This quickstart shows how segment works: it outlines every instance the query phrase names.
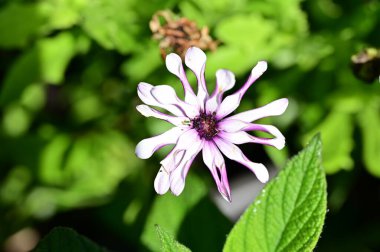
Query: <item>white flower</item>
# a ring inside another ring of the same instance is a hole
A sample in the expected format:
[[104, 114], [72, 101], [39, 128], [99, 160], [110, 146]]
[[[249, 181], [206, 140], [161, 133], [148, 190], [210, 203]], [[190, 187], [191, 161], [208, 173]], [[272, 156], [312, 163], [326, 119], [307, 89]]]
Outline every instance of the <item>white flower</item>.
[[[254, 124], [252, 122], [261, 118], [283, 114], [288, 105], [288, 100], [285, 98], [274, 101], [262, 107], [229, 116], [239, 105], [242, 98], [247, 90], [267, 69], [267, 64], [264, 60], [259, 62], [252, 70], [248, 80], [239, 90], [223, 99], [224, 92], [233, 88], [235, 81], [234, 73], [224, 69], [216, 71], [216, 88], [210, 96], [207, 90], [204, 74], [206, 61], [206, 55], [200, 48], [192, 47], [186, 52], [185, 65], [192, 70], [197, 78], [199, 93], [195, 94], [188, 81], [179, 56], [173, 53], [166, 56], [166, 65], [168, 70], [179, 78], [183, 84], [185, 95], [184, 101], [178, 98], [173, 88], [167, 85], [154, 86], [143, 82], [138, 85], [138, 96], [146, 105], [137, 105], [137, 110], [146, 117], [155, 117], [167, 121], [175, 126], [160, 135], [145, 139], [138, 143], [136, 150], [136, 154], [139, 158], [146, 159], [152, 156], [154, 152], [164, 146], [176, 144], [170, 152], [161, 162], [161, 167], [156, 177], [154, 184], [155, 189], [158, 194], [164, 194], [170, 189], [173, 194], [178, 195], [184, 190], [186, 176], [193, 161], [199, 152], [202, 151], [203, 161], [209, 169], [217, 185], [219, 191], [226, 200], [231, 201], [231, 196], [223, 154], [228, 158], [242, 164], [252, 171], [260, 181], [266, 183], [270, 177], [264, 164], [251, 162], [236, 145], [247, 143], [256, 143], [270, 145], [282, 150], [285, 144], [285, 138], [277, 128], [271, 125]], [[272, 134], [275, 138], [261, 138], [249, 135], [247, 131], [262, 131]], [[149, 107], [154, 106], [167, 110], [170, 114], [166, 114]]]

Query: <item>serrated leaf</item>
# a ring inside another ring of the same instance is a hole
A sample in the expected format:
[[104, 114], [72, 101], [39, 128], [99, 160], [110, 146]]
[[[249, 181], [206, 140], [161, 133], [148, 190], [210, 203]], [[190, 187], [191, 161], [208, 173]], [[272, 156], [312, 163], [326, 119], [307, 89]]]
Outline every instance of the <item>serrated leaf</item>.
[[269, 182], [255, 201], [246, 211], [234, 227], [228, 237], [223, 251], [227, 252], [254, 251], [266, 252], [281, 251], [312, 251], [316, 244], [322, 229], [326, 212], [326, 185], [325, 176], [321, 164], [321, 145], [320, 136], [315, 136], [306, 148], [288, 162], [285, 168], [280, 172], [276, 178]]
[[171, 235], [163, 229], [158, 225], [156, 225], [156, 231], [161, 241], [161, 246], [162, 244], [161, 251], [164, 252], [190, 252], [191, 250], [186, 247], [175, 240], [172, 235]]
[[100, 247], [96, 244], [87, 238], [79, 234], [72, 229], [63, 227], [57, 227], [52, 230], [37, 244], [36, 248], [31, 251], [36, 252], [46, 252], [50, 251], [59, 252], [65, 252], [69, 251], [74, 252], [106, 252], [107, 250]]
[[361, 128], [363, 139], [363, 158], [365, 165], [367, 169], [371, 174], [375, 176], [380, 177], [380, 141], [380, 131], [378, 130], [380, 127], [380, 120], [379, 116], [380, 110], [380, 100], [373, 100], [366, 106], [359, 116], [359, 124]]

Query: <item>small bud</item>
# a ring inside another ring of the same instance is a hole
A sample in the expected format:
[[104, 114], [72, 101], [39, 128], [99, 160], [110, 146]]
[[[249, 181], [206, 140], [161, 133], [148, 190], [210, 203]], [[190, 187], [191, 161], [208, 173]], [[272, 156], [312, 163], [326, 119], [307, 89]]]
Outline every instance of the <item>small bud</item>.
[[359, 79], [364, 81], [368, 83], [372, 83], [380, 77], [380, 51], [379, 49], [371, 48], [367, 48], [361, 52], [351, 57], [351, 65], [354, 75]]

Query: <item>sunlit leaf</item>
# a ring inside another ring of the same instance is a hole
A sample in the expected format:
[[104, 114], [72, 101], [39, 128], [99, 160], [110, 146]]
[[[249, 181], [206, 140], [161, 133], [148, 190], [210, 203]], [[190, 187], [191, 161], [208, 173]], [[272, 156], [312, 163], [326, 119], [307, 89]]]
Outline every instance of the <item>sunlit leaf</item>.
[[[260, 60], [269, 60], [271, 56], [278, 46], [273, 38], [275, 33], [277, 37], [276, 24], [273, 20], [263, 18], [261, 15], [247, 15], [242, 14], [240, 15], [235, 15], [224, 19], [216, 28], [215, 33], [217, 38], [226, 45], [219, 47], [217, 51], [208, 55], [208, 63], [207, 68], [209, 72], [214, 72], [219, 68], [225, 68], [229, 69], [238, 75], [244, 73], [253, 68], [254, 65]], [[259, 50], [256, 48], [262, 48]]]
[[245, 15], [235, 15], [224, 19], [218, 26], [216, 32], [217, 37], [223, 41], [224, 43], [237, 45], [247, 47], [249, 45], [254, 48], [257, 48], [257, 45], [265, 44], [270, 37], [275, 31], [276, 25], [273, 20], [266, 19], [259, 15]]
[[323, 225], [326, 212], [326, 182], [324, 173], [321, 164], [321, 144], [320, 137], [316, 136], [311, 141], [307, 147], [292, 159], [288, 163], [284, 169], [280, 171], [277, 177], [268, 183], [252, 205], [248, 208], [234, 227], [228, 237], [223, 252], [258, 251], [262, 252], [271, 251], [312, 251], [318, 241]]
[[53, 1], [44, 1], [41, 5], [41, 10], [48, 18], [46, 23], [44, 29], [50, 30], [55, 29], [63, 29], [71, 27], [76, 24], [81, 20], [81, 11], [85, 8], [89, 1], [87, 0], [55, 0]]
[[138, 18], [136, 14], [131, 7], [131, 4], [135, 1], [118, 0], [116, 1], [100, 0], [92, 1], [83, 11], [83, 27], [86, 32], [103, 47], [107, 49], [114, 49], [122, 53], [126, 53], [130, 52], [135, 44], [135, 41], [133, 35], [139, 28], [134, 24]]
[[49, 83], [59, 83], [63, 81], [65, 70], [69, 62], [75, 53], [75, 40], [72, 34], [68, 33], [61, 33], [55, 37], [46, 39], [41, 41], [38, 45], [38, 58], [40, 65], [40, 71], [42, 80]]
[[68, 148], [70, 144], [70, 137], [64, 134], [62, 134], [54, 137], [50, 142], [45, 148], [41, 154], [40, 169], [40, 178], [44, 181], [50, 184], [55, 185], [63, 185], [65, 179], [63, 175], [62, 177], [62, 172], [61, 167], [64, 161], [64, 155]]

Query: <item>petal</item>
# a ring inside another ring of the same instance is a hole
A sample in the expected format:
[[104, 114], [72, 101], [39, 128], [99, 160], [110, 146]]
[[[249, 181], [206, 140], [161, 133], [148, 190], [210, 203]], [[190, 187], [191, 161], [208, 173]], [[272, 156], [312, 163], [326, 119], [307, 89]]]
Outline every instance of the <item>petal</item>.
[[195, 129], [190, 129], [185, 132], [179, 137], [175, 146], [167, 156], [160, 162], [163, 168], [169, 173], [173, 171], [180, 163], [184, 157], [187, 150], [189, 146], [190, 146], [196, 141], [199, 139], [198, 134]]
[[170, 179], [171, 179], [170, 184], [170, 190], [174, 195], [178, 196], [183, 192], [185, 185], [185, 177], [184, 179], [181, 173], [182, 171], [181, 169], [177, 169], [171, 174]]
[[217, 111], [219, 104], [218, 105], [218, 100], [217, 95], [214, 95], [212, 96], [207, 99], [206, 100], [205, 105], [206, 103], [205, 108], [205, 110], [209, 113], [213, 113]]
[[281, 149], [285, 146], [285, 139], [280, 137], [280, 138], [276, 137], [271, 139], [267, 138], [261, 138], [253, 136], [244, 131], [241, 131], [237, 132], [219, 132], [218, 136], [234, 144], [254, 143], [261, 144], [269, 145], [274, 147], [280, 150]]
[[244, 131], [262, 131], [271, 134], [276, 138], [285, 140], [285, 138], [278, 128], [272, 125], [257, 124], [253, 124], [251, 122], [246, 128], [245, 126]]
[[219, 107], [217, 112], [216, 114], [218, 118], [222, 118], [228, 115], [234, 111], [239, 105], [242, 97], [240, 93], [235, 93], [233, 94], [228, 96], [224, 99]]
[[230, 159], [240, 163], [247, 167], [249, 169], [253, 172], [254, 172], [259, 181], [263, 183], [267, 182], [269, 178], [269, 174], [267, 170], [263, 164], [259, 163], [255, 163], [249, 160], [242, 152], [237, 146], [226, 140], [219, 137], [216, 137], [213, 139], [216, 144], [221, 152], [227, 157]]
[[175, 92], [175, 91], [171, 86], [165, 85], [159, 85], [154, 87], [151, 91], [152, 96], [159, 102], [162, 104], [167, 105], [174, 105], [178, 107], [185, 112], [185, 113], [188, 117], [192, 118], [199, 114], [199, 110], [198, 108], [187, 103], [179, 99]]
[[177, 117], [165, 114], [146, 105], [139, 105], [135, 107], [143, 116], [148, 117], [153, 117], [164, 120], [176, 126], [181, 127], [188, 127], [190, 124], [190, 119], [186, 117], [183, 116]]
[[192, 70], [196, 76], [198, 81], [198, 95], [197, 93], [198, 98], [201, 103], [201, 107], [203, 108], [205, 100], [208, 96], [208, 93], [205, 81], [204, 73], [205, 71], [205, 66], [207, 58], [205, 53], [200, 49], [196, 47], [190, 47], [187, 51], [185, 57], [185, 62], [186, 66]]
[[[268, 66], [266, 61], [259, 61], [253, 69], [252, 68], [251, 74], [249, 79], [245, 85], [250, 86], [254, 82], [266, 71]], [[249, 87], [245, 88], [248, 89], [248, 88]]]
[[165, 61], [168, 71], [175, 75], [179, 78], [183, 75], [184, 69], [183, 71], [182, 61], [179, 55], [178, 55], [174, 53], [171, 53], [167, 55]]
[[207, 58], [205, 53], [200, 49], [196, 47], [190, 47], [187, 51], [185, 57], [185, 62], [186, 66], [192, 70], [197, 77], [200, 77], [204, 70]]
[[[218, 123], [218, 128], [221, 132], [219, 134], [229, 133], [233, 133], [237, 133], [245, 131], [262, 131], [273, 135], [274, 137], [273, 139], [263, 138], [259, 138], [248, 135], [240, 134], [240, 139], [231, 140], [231, 142], [238, 144], [250, 142], [265, 144], [273, 146], [281, 150], [285, 145], [285, 138], [278, 128], [274, 126], [270, 125], [257, 124], [249, 123], [242, 121], [234, 119], [229, 119], [232, 117], [229, 117]], [[225, 134], [227, 139], [228, 136], [233, 136], [233, 134]], [[236, 138], [239, 134], [235, 134]]]
[[267, 67], [267, 63], [264, 61], [259, 61], [256, 66], [252, 69], [251, 74], [246, 83], [237, 91], [233, 94], [229, 96], [226, 97], [222, 102], [217, 113], [218, 118], [222, 118], [226, 116], [235, 110], [239, 105], [242, 98], [249, 87], [266, 71]]
[[237, 114], [230, 117], [228, 118], [231, 119], [235, 119], [247, 122], [251, 122], [265, 117], [274, 116], [280, 115], [284, 113], [288, 105], [288, 99], [284, 98], [282, 98], [274, 101], [264, 106]]
[[188, 147], [180, 163], [179, 164], [170, 175], [170, 189], [173, 194], [177, 196], [182, 193], [183, 190], [185, 185], [185, 179], [189, 170], [191, 165], [195, 158], [202, 148], [203, 144], [203, 142], [199, 137], [193, 141], [192, 145], [188, 146]]
[[231, 89], [232, 89], [235, 84], [235, 76], [231, 71], [223, 69], [219, 69], [216, 73], [216, 90], [215, 90], [218, 94], [222, 94], [227, 91]]
[[164, 146], [176, 143], [181, 134], [183, 134], [184, 130], [184, 129], [177, 127], [175, 127], [159, 135], [149, 138], [145, 139], [141, 141], [137, 144], [135, 152], [138, 157], [142, 159], [146, 159], [151, 157], [155, 151], [156, 151]]
[[177, 116], [185, 116], [185, 113], [179, 109], [179, 108], [174, 105], [166, 105], [159, 102], [152, 96], [151, 91], [154, 87], [154, 86], [148, 83], [140, 82], [137, 87], [138, 93], [139, 98], [146, 104], [148, 105], [155, 106], [162, 108]]
[[227, 70], [221, 69], [216, 72], [216, 87], [211, 97], [208, 98], [206, 102], [206, 111], [210, 113], [216, 112], [216, 111], [222, 100], [222, 99], [224, 92], [229, 90], [234, 86], [235, 82], [235, 77], [234, 75], [231, 71]]
[[237, 132], [242, 130], [248, 126], [249, 126], [249, 123], [239, 120], [230, 119], [230, 117], [223, 120], [218, 123], [218, 129], [222, 131], [229, 132]]
[[169, 71], [170, 72], [175, 75], [179, 78], [183, 86], [185, 93], [185, 101], [190, 104], [195, 105], [199, 104], [196, 96], [192, 88], [187, 79], [186, 74], [183, 68], [182, 61], [179, 55], [175, 54], [176, 53], [172, 53], [166, 56], [166, 66]]
[[165, 170], [168, 173], [172, 172], [179, 164], [183, 158], [185, 153], [185, 151], [183, 150], [178, 150], [175, 146], [172, 150], [160, 163], [162, 165], [161, 168]]
[[208, 141], [204, 143], [203, 150], [202, 155], [203, 153], [203, 158], [204, 162], [209, 169], [217, 185], [218, 190], [224, 198], [229, 202], [231, 202], [231, 195], [230, 190], [225, 164], [223, 157], [213, 142]]
[[154, 187], [156, 192], [161, 195], [166, 193], [169, 189], [170, 185], [169, 175], [162, 167], [157, 174], [157, 175], [154, 182]]

